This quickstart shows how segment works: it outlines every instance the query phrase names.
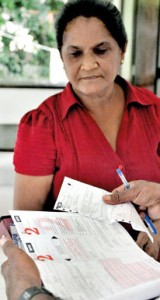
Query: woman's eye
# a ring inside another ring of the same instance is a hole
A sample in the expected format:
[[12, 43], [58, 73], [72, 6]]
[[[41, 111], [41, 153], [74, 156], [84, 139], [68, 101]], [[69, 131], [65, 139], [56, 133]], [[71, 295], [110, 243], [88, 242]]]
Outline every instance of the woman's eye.
[[71, 53], [70, 52], [70, 56], [74, 57], [75, 58], [79, 57], [80, 55], [81, 57], [82, 52], [80, 51], [75, 51]]
[[94, 48], [94, 53], [100, 55], [102, 55], [106, 53], [107, 51], [107, 49], [103, 49], [97, 48], [95, 50]]

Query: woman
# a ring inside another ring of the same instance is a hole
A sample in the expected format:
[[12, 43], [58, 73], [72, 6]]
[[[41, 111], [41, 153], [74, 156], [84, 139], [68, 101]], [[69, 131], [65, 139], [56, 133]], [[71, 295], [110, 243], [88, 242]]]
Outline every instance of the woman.
[[92, 0], [73, 0], [64, 5], [56, 21], [56, 29], [57, 43], [69, 82], [63, 92], [49, 98], [36, 109], [26, 114], [22, 119], [19, 127], [14, 157], [16, 175], [14, 205], [14, 209], [27, 209], [35, 210], [52, 209], [60, 189], [64, 176], [69, 177], [111, 191], [121, 184], [116, 172], [116, 168], [121, 165], [128, 180], [138, 180], [142, 179], [155, 182], [160, 182], [160, 161], [158, 151], [160, 136], [160, 107], [158, 97], [148, 90], [132, 86], [118, 75], [120, 67], [124, 60], [127, 43], [127, 37], [120, 13], [111, 2]]

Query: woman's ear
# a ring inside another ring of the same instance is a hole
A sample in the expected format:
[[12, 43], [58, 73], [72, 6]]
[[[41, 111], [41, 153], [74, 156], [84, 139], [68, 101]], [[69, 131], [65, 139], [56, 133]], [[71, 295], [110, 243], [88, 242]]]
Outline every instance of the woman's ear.
[[126, 43], [122, 51], [121, 56], [121, 64], [125, 63], [124, 62], [125, 55], [127, 47], [127, 44], [129, 43]]

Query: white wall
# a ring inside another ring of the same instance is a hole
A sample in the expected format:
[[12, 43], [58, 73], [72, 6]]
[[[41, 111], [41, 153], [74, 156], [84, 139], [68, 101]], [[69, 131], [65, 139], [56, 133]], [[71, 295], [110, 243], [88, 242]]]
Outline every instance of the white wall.
[[128, 38], [128, 43], [124, 61], [124, 63], [121, 68], [121, 73], [122, 77], [123, 77], [129, 81], [131, 81], [132, 75], [132, 68], [133, 68], [132, 64], [133, 46], [133, 26], [134, 14], [134, 10], [135, 0], [125, 0], [123, 4], [123, 20], [126, 30]]
[[[44, 100], [51, 95], [56, 93], [60, 91], [60, 89], [39, 89], [33, 88], [35, 89], [23, 88], [0, 88], [0, 125], [11, 124], [18, 124], [22, 116], [28, 111], [35, 108]], [[0, 215], [4, 215], [8, 214], [8, 210], [13, 208], [13, 193], [14, 179], [15, 173], [14, 175], [13, 156], [13, 152], [2, 152], [1, 150], [0, 155], [0, 201], [1, 199], [0, 208]], [[0, 141], [4, 137], [5, 139], [5, 132], [0, 132]], [[11, 138], [10, 136], [6, 138]]]
[[24, 114], [26, 112], [37, 107], [41, 102], [51, 95], [52, 95], [60, 91], [60, 89], [55, 89], [37, 88], [31, 89], [33, 88], [0, 88], [0, 124], [18, 124], [21, 118]]

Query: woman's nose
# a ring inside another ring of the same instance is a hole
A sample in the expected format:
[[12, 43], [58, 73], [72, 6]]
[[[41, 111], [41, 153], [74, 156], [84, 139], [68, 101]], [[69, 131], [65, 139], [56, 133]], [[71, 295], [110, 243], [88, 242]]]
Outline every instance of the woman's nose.
[[81, 65], [81, 69], [88, 71], [94, 69], [98, 67], [98, 63], [95, 56], [93, 55], [85, 55], [83, 58]]

